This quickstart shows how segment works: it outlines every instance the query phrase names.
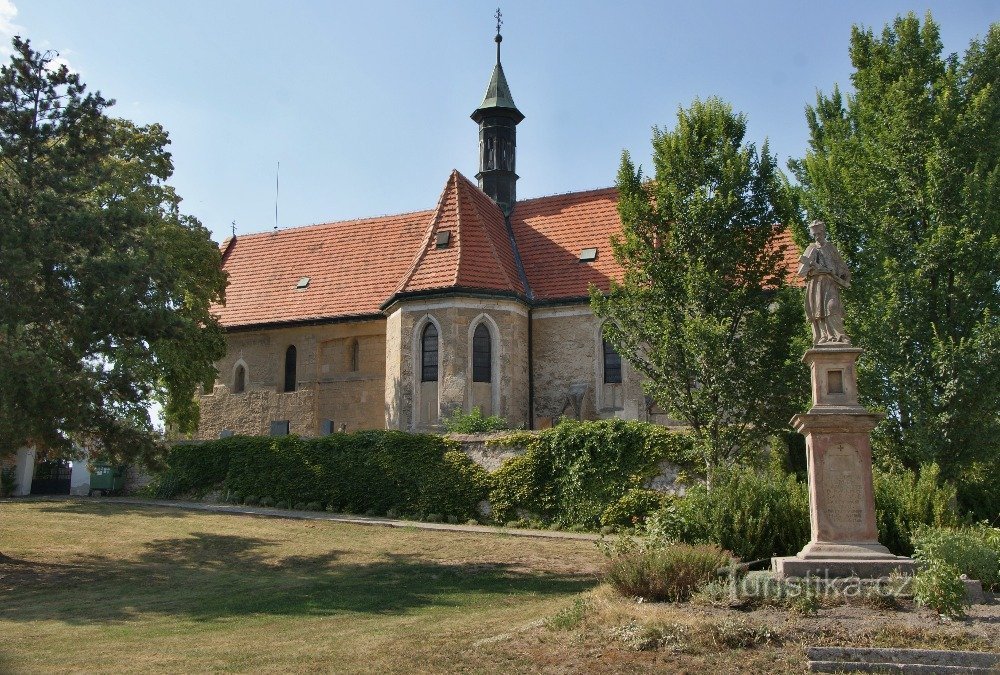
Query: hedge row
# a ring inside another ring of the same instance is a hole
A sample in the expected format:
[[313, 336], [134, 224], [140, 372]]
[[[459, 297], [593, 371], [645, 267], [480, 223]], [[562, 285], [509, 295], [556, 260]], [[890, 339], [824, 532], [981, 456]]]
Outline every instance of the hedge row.
[[167, 459], [167, 468], [152, 485], [149, 491], [161, 498], [220, 491], [231, 501], [317, 506], [338, 512], [451, 516], [462, 519], [478, 517], [477, 504], [488, 498], [496, 522], [503, 523], [526, 517], [547, 524], [592, 528], [608, 524], [629, 525], [662, 505], [661, 496], [642, 486], [659, 472], [663, 459], [684, 465], [691, 451], [690, 437], [654, 425], [616, 420], [593, 422], [566, 421], [539, 434], [516, 433], [502, 442], [525, 448], [527, 453], [509, 460], [491, 476], [460, 451], [457, 444], [440, 436], [388, 431], [366, 431], [315, 438], [285, 437], [235, 437], [173, 447]]
[[475, 517], [477, 504], [488, 496], [488, 475], [443, 437], [390, 431], [364, 431], [351, 434], [334, 434], [319, 438], [281, 437], [232, 437], [194, 445], [174, 446], [167, 459], [168, 468], [153, 484], [152, 490], [158, 497], [168, 498], [184, 494], [202, 494], [219, 489], [232, 501], [265, 501], [275, 504], [298, 505], [313, 504], [337, 512], [385, 514], [391, 512], [416, 515], [437, 514], [459, 518]]
[[[771, 468], [737, 467], [716, 473], [711, 490], [696, 482], [682, 498], [666, 495], [646, 488], [665, 461], [693, 474], [696, 469], [691, 436], [651, 424], [618, 420], [590, 422], [565, 421], [540, 433], [514, 433], [499, 443], [522, 447], [525, 452], [508, 460], [491, 475], [467, 457], [454, 442], [440, 436], [388, 431], [367, 431], [314, 438], [284, 437], [235, 437], [173, 448], [167, 460], [168, 468], [152, 485], [154, 495], [166, 498], [219, 490], [231, 501], [327, 509], [331, 511], [458, 520], [480, 517], [478, 505], [488, 498], [495, 523], [590, 529], [606, 526], [629, 527], [645, 522], [647, 535], [685, 542], [718, 544], [747, 560], [796, 553], [810, 536], [806, 483], [773, 462]], [[874, 471], [874, 493], [880, 541], [899, 555], [913, 552], [912, 534], [922, 526], [950, 526], [958, 523], [955, 486], [941, 480], [937, 466], [929, 464], [916, 473], [902, 468]]]

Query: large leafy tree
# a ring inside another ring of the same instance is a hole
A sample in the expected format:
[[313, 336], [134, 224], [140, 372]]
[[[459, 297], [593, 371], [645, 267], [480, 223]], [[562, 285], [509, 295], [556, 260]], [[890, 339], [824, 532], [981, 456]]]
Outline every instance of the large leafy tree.
[[655, 178], [646, 181], [625, 152], [618, 175], [619, 209], [623, 231], [612, 243], [614, 257], [624, 270], [622, 283], [612, 283], [607, 295], [591, 289], [591, 304], [598, 315], [610, 319], [605, 325], [605, 336], [645, 377], [645, 391], [674, 417], [690, 425], [698, 441], [707, 474], [757, 448], [768, 435], [787, 426], [807, 387], [793, 342], [803, 332], [804, 322], [799, 295], [786, 285], [782, 248], [774, 243], [796, 213], [789, 189], [765, 143], [760, 152], [745, 140], [747, 119], [715, 97], [680, 110], [674, 130], [653, 129]]
[[938, 27], [929, 15], [922, 21], [911, 12], [877, 34], [857, 26], [851, 31], [852, 93], [818, 94], [816, 105], [806, 110], [812, 138], [806, 158], [791, 165], [804, 190], [804, 203], [811, 216], [823, 219], [852, 269], [852, 289], [844, 293], [848, 332], [865, 351], [859, 366], [860, 390], [869, 404], [886, 409], [889, 418], [875, 431], [876, 448], [910, 466], [936, 460], [944, 476], [954, 478], [978, 462], [996, 460], [1000, 446], [1000, 133], [1000, 26], [992, 25], [985, 40], [973, 42], [963, 58], [943, 55]]
[[107, 116], [110, 101], [86, 90], [78, 75], [55, 65], [54, 54], [35, 52], [28, 42], [15, 37], [12, 60], [0, 70], [0, 456], [30, 444], [44, 452], [65, 454], [82, 445], [97, 454], [118, 458], [151, 457], [159, 446], [148, 411], [151, 400], [160, 400], [168, 420], [185, 429], [197, 424], [196, 386], [212, 377], [214, 361], [225, 352], [221, 329], [209, 312], [210, 304], [223, 298], [225, 283], [219, 252], [208, 231], [195, 219], [179, 212], [179, 198], [166, 182], [172, 172], [167, 135], [159, 125], [141, 126]]

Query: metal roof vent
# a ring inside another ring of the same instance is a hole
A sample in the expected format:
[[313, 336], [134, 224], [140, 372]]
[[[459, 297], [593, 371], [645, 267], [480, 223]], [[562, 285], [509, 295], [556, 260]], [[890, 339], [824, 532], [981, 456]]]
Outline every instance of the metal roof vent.
[[596, 260], [598, 253], [598, 248], [585, 248], [580, 252], [579, 261], [582, 262], [592, 262]]
[[310, 281], [310, 277], [306, 276], [300, 278], [297, 283], [296, 289], [301, 290], [308, 288]]

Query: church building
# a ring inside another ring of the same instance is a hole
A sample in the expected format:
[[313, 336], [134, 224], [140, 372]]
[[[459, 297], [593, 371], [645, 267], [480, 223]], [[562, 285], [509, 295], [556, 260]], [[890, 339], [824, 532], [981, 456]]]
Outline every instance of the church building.
[[[223, 242], [223, 266], [229, 278], [225, 305], [214, 308], [227, 336], [227, 354], [218, 364], [215, 386], [200, 397], [201, 417], [197, 438], [208, 439], [235, 434], [257, 435], [294, 433], [305, 436], [364, 429], [435, 430], [452, 411], [479, 408], [484, 415], [501, 415], [513, 427], [544, 428], [563, 415], [581, 419], [620, 418], [667, 422], [666, 416], [645, 401], [638, 373], [602, 339], [602, 324], [589, 308], [589, 286], [605, 290], [622, 272], [611, 256], [610, 237], [621, 229], [615, 188], [517, 200], [516, 131], [524, 116], [515, 104], [500, 62], [500, 34], [496, 34], [497, 60], [483, 100], [471, 116], [479, 130], [479, 169], [474, 182], [453, 170], [433, 208], [425, 211], [236, 236]], [[790, 238], [783, 243], [791, 265], [798, 256]]]

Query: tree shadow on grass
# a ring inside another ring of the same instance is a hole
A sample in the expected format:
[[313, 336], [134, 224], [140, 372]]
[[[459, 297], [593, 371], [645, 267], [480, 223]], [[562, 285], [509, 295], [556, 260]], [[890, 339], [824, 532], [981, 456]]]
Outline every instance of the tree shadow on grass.
[[0, 562], [0, 588], [17, 588], [0, 607], [0, 620], [16, 621], [56, 620], [74, 624], [125, 621], [144, 614], [172, 615], [200, 620], [217, 620], [257, 614], [312, 616], [347, 614], [392, 615], [433, 607], [454, 607], [485, 602], [503, 603], [512, 597], [576, 594], [596, 584], [592, 575], [533, 573], [491, 560], [487, 554], [473, 562], [449, 563], [424, 559], [418, 554], [382, 553], [374, 561], [345, 561], [346, 552], [332, 551], [314, 555], [277, 557], [279, 542], [252, 537], [197, 533], [189, 537], [152, 541], [138, 557], [123, 561], [96, 555], [81, 558], [71, 564], [32, 564], [26, 561]]
[[114, 502], [104, 502], [96, 500], [79, 498], [54, 500], [45, 503], [46, 505], [33, 509], [39, 512], [61, 514], [113, 516], [134, 514], [152, 518], [186, 518], [191, 516], [193, 512], [186, 509], [148, 505], [142, 505]]

